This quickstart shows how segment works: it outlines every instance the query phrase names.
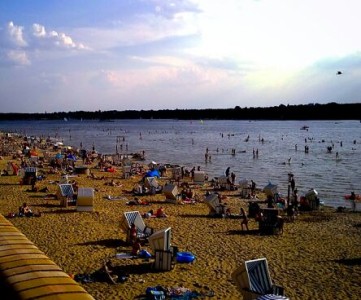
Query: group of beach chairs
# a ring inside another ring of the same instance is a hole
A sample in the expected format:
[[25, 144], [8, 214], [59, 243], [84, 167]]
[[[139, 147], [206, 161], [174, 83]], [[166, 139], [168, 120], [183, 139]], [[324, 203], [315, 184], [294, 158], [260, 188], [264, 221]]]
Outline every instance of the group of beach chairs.
[[[265, 258], [261, 258], [259, 259], [244, 261], [232, 274], [232, 278], [235, 283], [243, 295], [243, 299], [248, 300], [256, 299], [260, 300], [273, 299], [290, 299], [284, 296], [284, 288], [273, 284], [271, 278], [269, 271], [267, 259]], [[137, 237], [148, 242], [155, 253], [155, 257], [154, 268], [158, 270], [170, 270], [172, 262], [177, 253], [178, 247], [171, 247], [171, 228], [166, 228], [156, 232], [151, 228], [147, 227], [139, 211], [124, 212], [121, 221], [121, 228], [127, 235], [127, 241], [130, 242], [130, 229], [132, 224], [135, 224], [137, 231]]]

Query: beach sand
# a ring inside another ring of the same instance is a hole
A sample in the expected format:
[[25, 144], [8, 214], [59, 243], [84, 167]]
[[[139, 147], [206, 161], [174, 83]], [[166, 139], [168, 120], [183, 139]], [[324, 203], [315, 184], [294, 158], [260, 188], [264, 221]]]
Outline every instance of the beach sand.
[[[49, 175], [42, 181], [38, 182], [38, 188], [48, 187], [49, 193], [29, 192], [30, 186], [20, 185], [18, 176], [0, 176], [0, 213], [6, 216], [10, 212], [17, 212], [20, 205], [25, 201], [34, 210], [42, 213], [41, 217], [17, 217], [8, 219], [69, 275], [92, 274], [102, 268], [104, 261], [111, 260], [114, 266], [128, 274], [128, 279], [123, 283], [113, 284], [105, 282], [80, 283], [96, 299], [132, 299], [145, 294], [147, 287], [160, 285], [166, 287], [182, 287], [205, 293], [214, 290], [213, 299], [243, 299], [230, 275], [243, 261], [263, 257], [267, 258], [273, 283], [284, 286], [286, 295], [293, 299], [361, 299], [361, 214], [348, 211], [338, 212], [332, 208], [323, 208], [319, 211], [302, 213], [292, 222], [285, 222], [283, 235], [262, 236], [257, 233], [258, 223], [250, 219], [249, 232], [241, 231], [241, 220], [229, 218], [212, 218], [208, 216], [209, 210], [204, 203], [177, 205], [164, 202], [164, 195], [144, 196], [140, 199], [151, 202], [151, 206], [127, 206], [126, 202], [135, 197], [128, 193], [142, 177], [134, 176], [129, 179], [121, 179], [121, 169], [114, 173], [102, 172], [94, 168], [93, 173], [107, 178], [100, 180], [89, 179], [85, 174], [74, 177], [80, 187], [91, 187], [96, 189], [94, 208], [94, 212], [77, 212], [75, 207], [62, 208], [58, 199], [45, 198], [46, 194], [57, 192], [57, 185], [52, 182], [60, 179], [60, 175]], [[116, 253], [129, 252], [132, 248], [125, 243], [126, 235], [120, 228], [120, 220], [123, 212], [137, 210], [143, 213], [151, 209], [155, 210], [162, 205], [169, 217], [144, 219], [147, 226], [157, 229], [172, 227], [172, 245], [177, 246], [179, 250], [192, 252], [197, 258], [192, 264], [176, 264], [172, 271], [156, 272], [151, 269], [150, 262], [139, 258], [133, 259], [116, 259]], [[248, 212], [248, 205], [245, 199], [240, 198], [239, 191], [225, 192], [226, 202], [233, 213], [239, 213], [241, 206]], [[195, 192], [203, 197], [209, 185], [195, 187]], [[113, 178], [121, 182], [122, 186], [104, 185]], [[0, 161], [0, 169], [5, 169], [9, 156]], [[107, 200], [106, 195], [121, 196], [121, 200]], [[259, 192], [260, 199], [265, 196]], [[159, 183], [166, 183], [162, 178]]]

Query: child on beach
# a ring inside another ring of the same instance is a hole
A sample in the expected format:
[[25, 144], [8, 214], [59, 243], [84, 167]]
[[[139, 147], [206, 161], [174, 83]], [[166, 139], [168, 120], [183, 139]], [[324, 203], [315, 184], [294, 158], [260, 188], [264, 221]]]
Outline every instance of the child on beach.
[[243, 218], [242, 222], [241, 223], [242, 232], [243, 230], [244, 226], [247, 231], [249, 230], [248, 225], [248, 218], [246, 213], [244, 209], [245, 208], [241, 208], [241, 215]]

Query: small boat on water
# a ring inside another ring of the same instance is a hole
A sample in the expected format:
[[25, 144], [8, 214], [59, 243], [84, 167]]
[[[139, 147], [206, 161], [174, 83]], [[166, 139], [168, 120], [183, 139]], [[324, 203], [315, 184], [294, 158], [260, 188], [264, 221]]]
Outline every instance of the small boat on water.
[[301, 127], [300, 130], [308, 130], [309, 128], [309, 126], [305, 125]]

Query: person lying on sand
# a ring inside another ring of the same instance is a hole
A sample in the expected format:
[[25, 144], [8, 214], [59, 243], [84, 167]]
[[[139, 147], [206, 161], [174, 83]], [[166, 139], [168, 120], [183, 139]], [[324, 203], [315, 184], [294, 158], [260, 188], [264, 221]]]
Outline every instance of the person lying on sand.
[[28, 206], [26, 202], [24, 202], [22, 206], [19, 207], [19, 216], [26, 216], [28, 217], [33, 215], [33, 213], [29, 206]]
[[101, 180], [105, 179], [105, 176], [97, 176], [93, 173], [89, 173], [91, 174], [87, 177], [95, 180]]
[[30, 217], [34, 216], [38, 217], [41, 216], [41, 213], [34, 213], [30, 207], [28, 206], [26, 202], [24, 202], [22, 206], [19, 207], [19, 211], [18, 216], [23, 217], [23, 216]]
[[160, 218], [167, 217], [167, 214], [166, 216], [165, 211], [163, 207], [161, 205], [160, 209], [159, 207], [156, 213], [156, 217]]
[[149, 205], [149, 202], [142, 200], [138, 198], [134, 198], [134, 200], [131, 200], [125, 204], [129, 205]]
[[123, 186], [122, 185], [120, 182], [116, 182], [114, 179], [109, 182], [106, 182], [105, 185], [119, 187]]

